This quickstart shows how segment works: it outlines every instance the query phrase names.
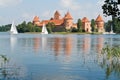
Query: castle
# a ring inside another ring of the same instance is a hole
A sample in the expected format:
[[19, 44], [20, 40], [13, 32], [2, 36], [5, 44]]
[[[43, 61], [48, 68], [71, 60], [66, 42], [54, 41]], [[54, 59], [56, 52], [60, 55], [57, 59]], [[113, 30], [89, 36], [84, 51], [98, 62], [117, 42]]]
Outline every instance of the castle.
[[[77, 24], [73, 23], [73, 18], [69, 12], [67, 12], [63, 18], [62, 18], [60, 13], [57, 11], [54, 13], [54, 17], [48, 20], [46, 20], [40, 21], [39, 17], [37, 16], [35, 16], [33, 20], [33, 24], [38, 26], [41, 27], [42, 27], [44, 22], [44, 24], [48, 24], [50, 22], [54, 23], [56, 27], [63, 27], [68, 30], [72, 28], [76, 28], [77, 30]], [[100, 15], [99, 14], [95, 21], [96, 25], [94, 26], [97, 28], [98, 32], [104, 32], [104, 21]], [[86, 32], [91, 32], [91, 22], [86, 18], [88, 17], [84, 17], [82, 20], [82, 29]]]

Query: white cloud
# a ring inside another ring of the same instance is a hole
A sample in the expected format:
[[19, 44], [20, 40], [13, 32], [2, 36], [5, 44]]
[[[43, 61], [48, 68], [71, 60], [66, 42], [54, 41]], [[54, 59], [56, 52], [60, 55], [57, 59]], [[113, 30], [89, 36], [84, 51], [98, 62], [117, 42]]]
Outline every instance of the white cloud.
[[79, 4], [74, 0], [61, 0], [61, 6], [69, 9], [69, 8], [73, 10], [76, 10], [80, 8]]
[[20, 3], [21, 2], [23, 1], [21, 0], [0, 0], [0, 7], [6, 7], [12, 5], [16, 5]]

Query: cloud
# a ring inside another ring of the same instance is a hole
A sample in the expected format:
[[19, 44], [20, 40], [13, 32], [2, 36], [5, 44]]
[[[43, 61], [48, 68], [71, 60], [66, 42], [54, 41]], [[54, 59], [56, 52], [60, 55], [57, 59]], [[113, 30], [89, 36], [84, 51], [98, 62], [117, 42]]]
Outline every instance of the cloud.
[[8, 7], [6, 6], [16, 5], [22, 2], [22, 0], [0, 0], [0, 7]]
[[78, 10], [80, 7], [78, 3], [74, 0], [61, 0], [60, 2], [62, 7], [68, 8], [69, 10], [69, 8], [73, 10]]

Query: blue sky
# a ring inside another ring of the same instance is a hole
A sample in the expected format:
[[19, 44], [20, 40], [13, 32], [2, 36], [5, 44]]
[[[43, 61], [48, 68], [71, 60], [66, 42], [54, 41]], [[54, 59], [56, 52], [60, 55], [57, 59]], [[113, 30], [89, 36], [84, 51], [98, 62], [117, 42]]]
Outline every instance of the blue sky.
[[14, 20], [16, 24], [18, 24], [24, 21], [32, 21], [34, 16], [36, 15], [40, 17], [40, 20], [51, 19], [49, 18], [53, 17], [55, 11], [58, 10], [60, 13], [62, 17], [63, 17], [66, 12], [69, 11], [73, 17], [74, 18], [74, 22], [77, 22], [78, 17], [79, 18], [83, 19], [82, 18], [86, 16], [89, 20], [94, 19], [96, 19], [99, 14], [102, 15], [105, 21], [111, 18], [107, 17], [104, 17], [102, 13], [101, 5], [102, 5], [104, 0], [0, 0], [0, 25], [9, 24]]

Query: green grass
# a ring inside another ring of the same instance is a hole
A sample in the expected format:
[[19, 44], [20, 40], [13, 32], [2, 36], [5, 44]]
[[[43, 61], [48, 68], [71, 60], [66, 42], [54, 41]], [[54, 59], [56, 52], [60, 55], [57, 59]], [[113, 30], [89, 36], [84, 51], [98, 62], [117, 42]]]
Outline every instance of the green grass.
[[112, 57], [120, 57], [120, 47], [114, 47], [106, 46], [106, 47], [102, 49], [101, 53], [104, 54], [105, 54], [109, 57], [107, 58]]

